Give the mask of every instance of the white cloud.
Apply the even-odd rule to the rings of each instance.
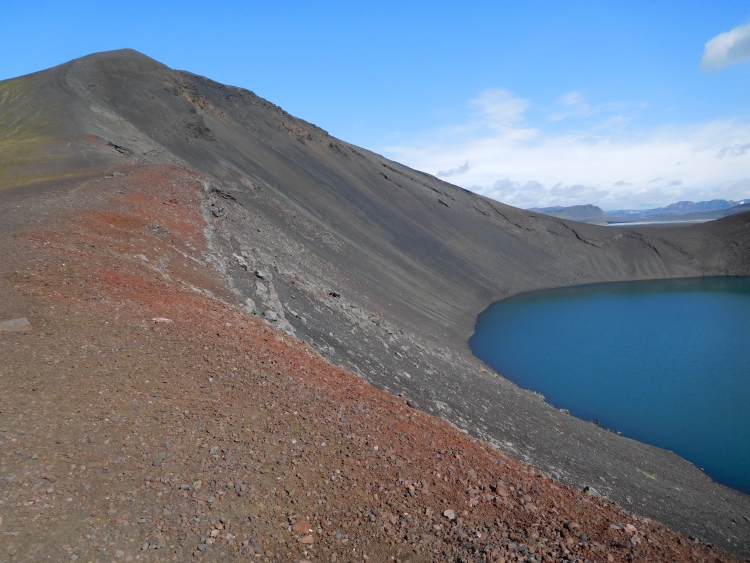
[[[735,28],[730,31],[722,33],[709,40],[706,44],[701,62],[701,68],[705,70],[716,70],[745,61],[750,60],[750,23]]]
[[[477,111],[464,125],[431,132],[422,139],[383,149],[389,157],[429,173],[443,173],[445,163],[465,162],[466,169],[458,176],[459,168],[450,170],[451,180],[466,188],[515,206],[528,207],[592,203],[607,209],[656,207],[687,199],[697,201],[718,198],[739,200],[750,196],[750,123],[737,120],[719,120],[631,133],[621,128],[608,129],[600,124],[594,124],[589,131],[554,133],[528,127],[523,118],[531,105],[529,101],[515,97],[508,90],[486,90],[469,106]],[[568,94],[566,99],[574,108],[580,99]],[[604,113],[602,121],[612,120]]]
[[[490,127],[500,130],[504,129],[523,119],[523,115],[530,105],[529,101],[514,96],[510,91],[504,89],[495,88],[482,91],[475,99],[469,102],[470,107],[474,108],[479,116],[484,119],[485,124]]]
[[[750,142],[742,145],[738,144],[731,146],[722,148],[717,154],[717,158],[723,158],[726,156],[739,156],[743,155],[750,150]]]
[[[464,164],[458,167],[444,171],[438,171],[436,175],[439,177],[447,177],[459,175],[466,173],[470,168],[468,159]]]
[[[599,116],[605,114],[609,115],[597,127],[602,130],[606,129],[610,130],[620,128],[626,125],[639,114],[638,110],[644,108],[645,104],[640,104],[640,108],[633,104],[620,101],[614,102],[595,104],[590,103],[580,91],[571,91],[557,98],[555,106],[547,110],[547,120],[555,122],[573,118],[584,119]]]
[[[597,112],[584,98],[580,92],[570,92],[558,98],[557,103],[559,107],[547,117],[552,121],[559,121],[571,117],[587,117]]]
[[[496,181],[490,188],[484,188],[480,186],[471,186],[471,190],[496,200],[519,207],[532,207],[538,201],[545,196],[546,191],[543,185],[535,181],[528,181],[523,184],[507,179]]]

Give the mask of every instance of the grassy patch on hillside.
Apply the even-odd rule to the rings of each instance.
[[[44,114],[44,105],[34,94],[35,86],[33,77],[23,77],[16,79],[0,82],[0,189],[27,183],[41,179],[44,174],[40,166],[55,160],[54,147],[56,140],[53,135],[54,125]]]

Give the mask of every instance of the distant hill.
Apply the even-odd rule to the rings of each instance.
[[[740,203],[729,200],[724,200],[714,199],[714,200],[699,202],[685,201],[681,201],[662,208],[658,208],[654,210],[655,212],[681,214],[696,212],[717,210],[728,209]]]
[[[671,204],[665,207],[643,210],[620,210],[604,211],[597,206],[591,204],[570,206],[565,207],[561,206],[542,208],[532,208],[528,210],[555,217],[593,224],[612,224],[638,222],[654,222],[667,223],[671,222],[706,221],[714,220],[743,212],[750,211],[750,200],[736,201],[716,199],[702,202],[682,201]]]
[[[580,205],[564,207],[559,206],[544,208],[533,208],[529,210],[532,211],[560,218],[583,222],[596,223],[602,223],[606,222],[606,213],[600,207],[590,204]]]

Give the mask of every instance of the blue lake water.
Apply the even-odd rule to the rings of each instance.
[[[527,293],[494,303],[478,317],[475,333],[469,341],[474,354],[499,373],[524,388],[542,393],[548,402],[580,418],[593,421],[629,437],[670,450],[704,469],[713,479],[750,495],[750,278],[701,278],[588,285]]]

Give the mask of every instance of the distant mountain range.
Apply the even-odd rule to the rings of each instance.
[[[622,210],[604,211],[599,207],[591,204],[570,206],[564,207],[560,206],[541,208],[530,208],[531,211],[565,219],[594,224],[647,223],[654,222],[664,223],[673,222],[709,221],[744,212],[750,211],[750,199],[736,201],[716,199],[702,202],[682,201],[663,207],[645,210]]]

